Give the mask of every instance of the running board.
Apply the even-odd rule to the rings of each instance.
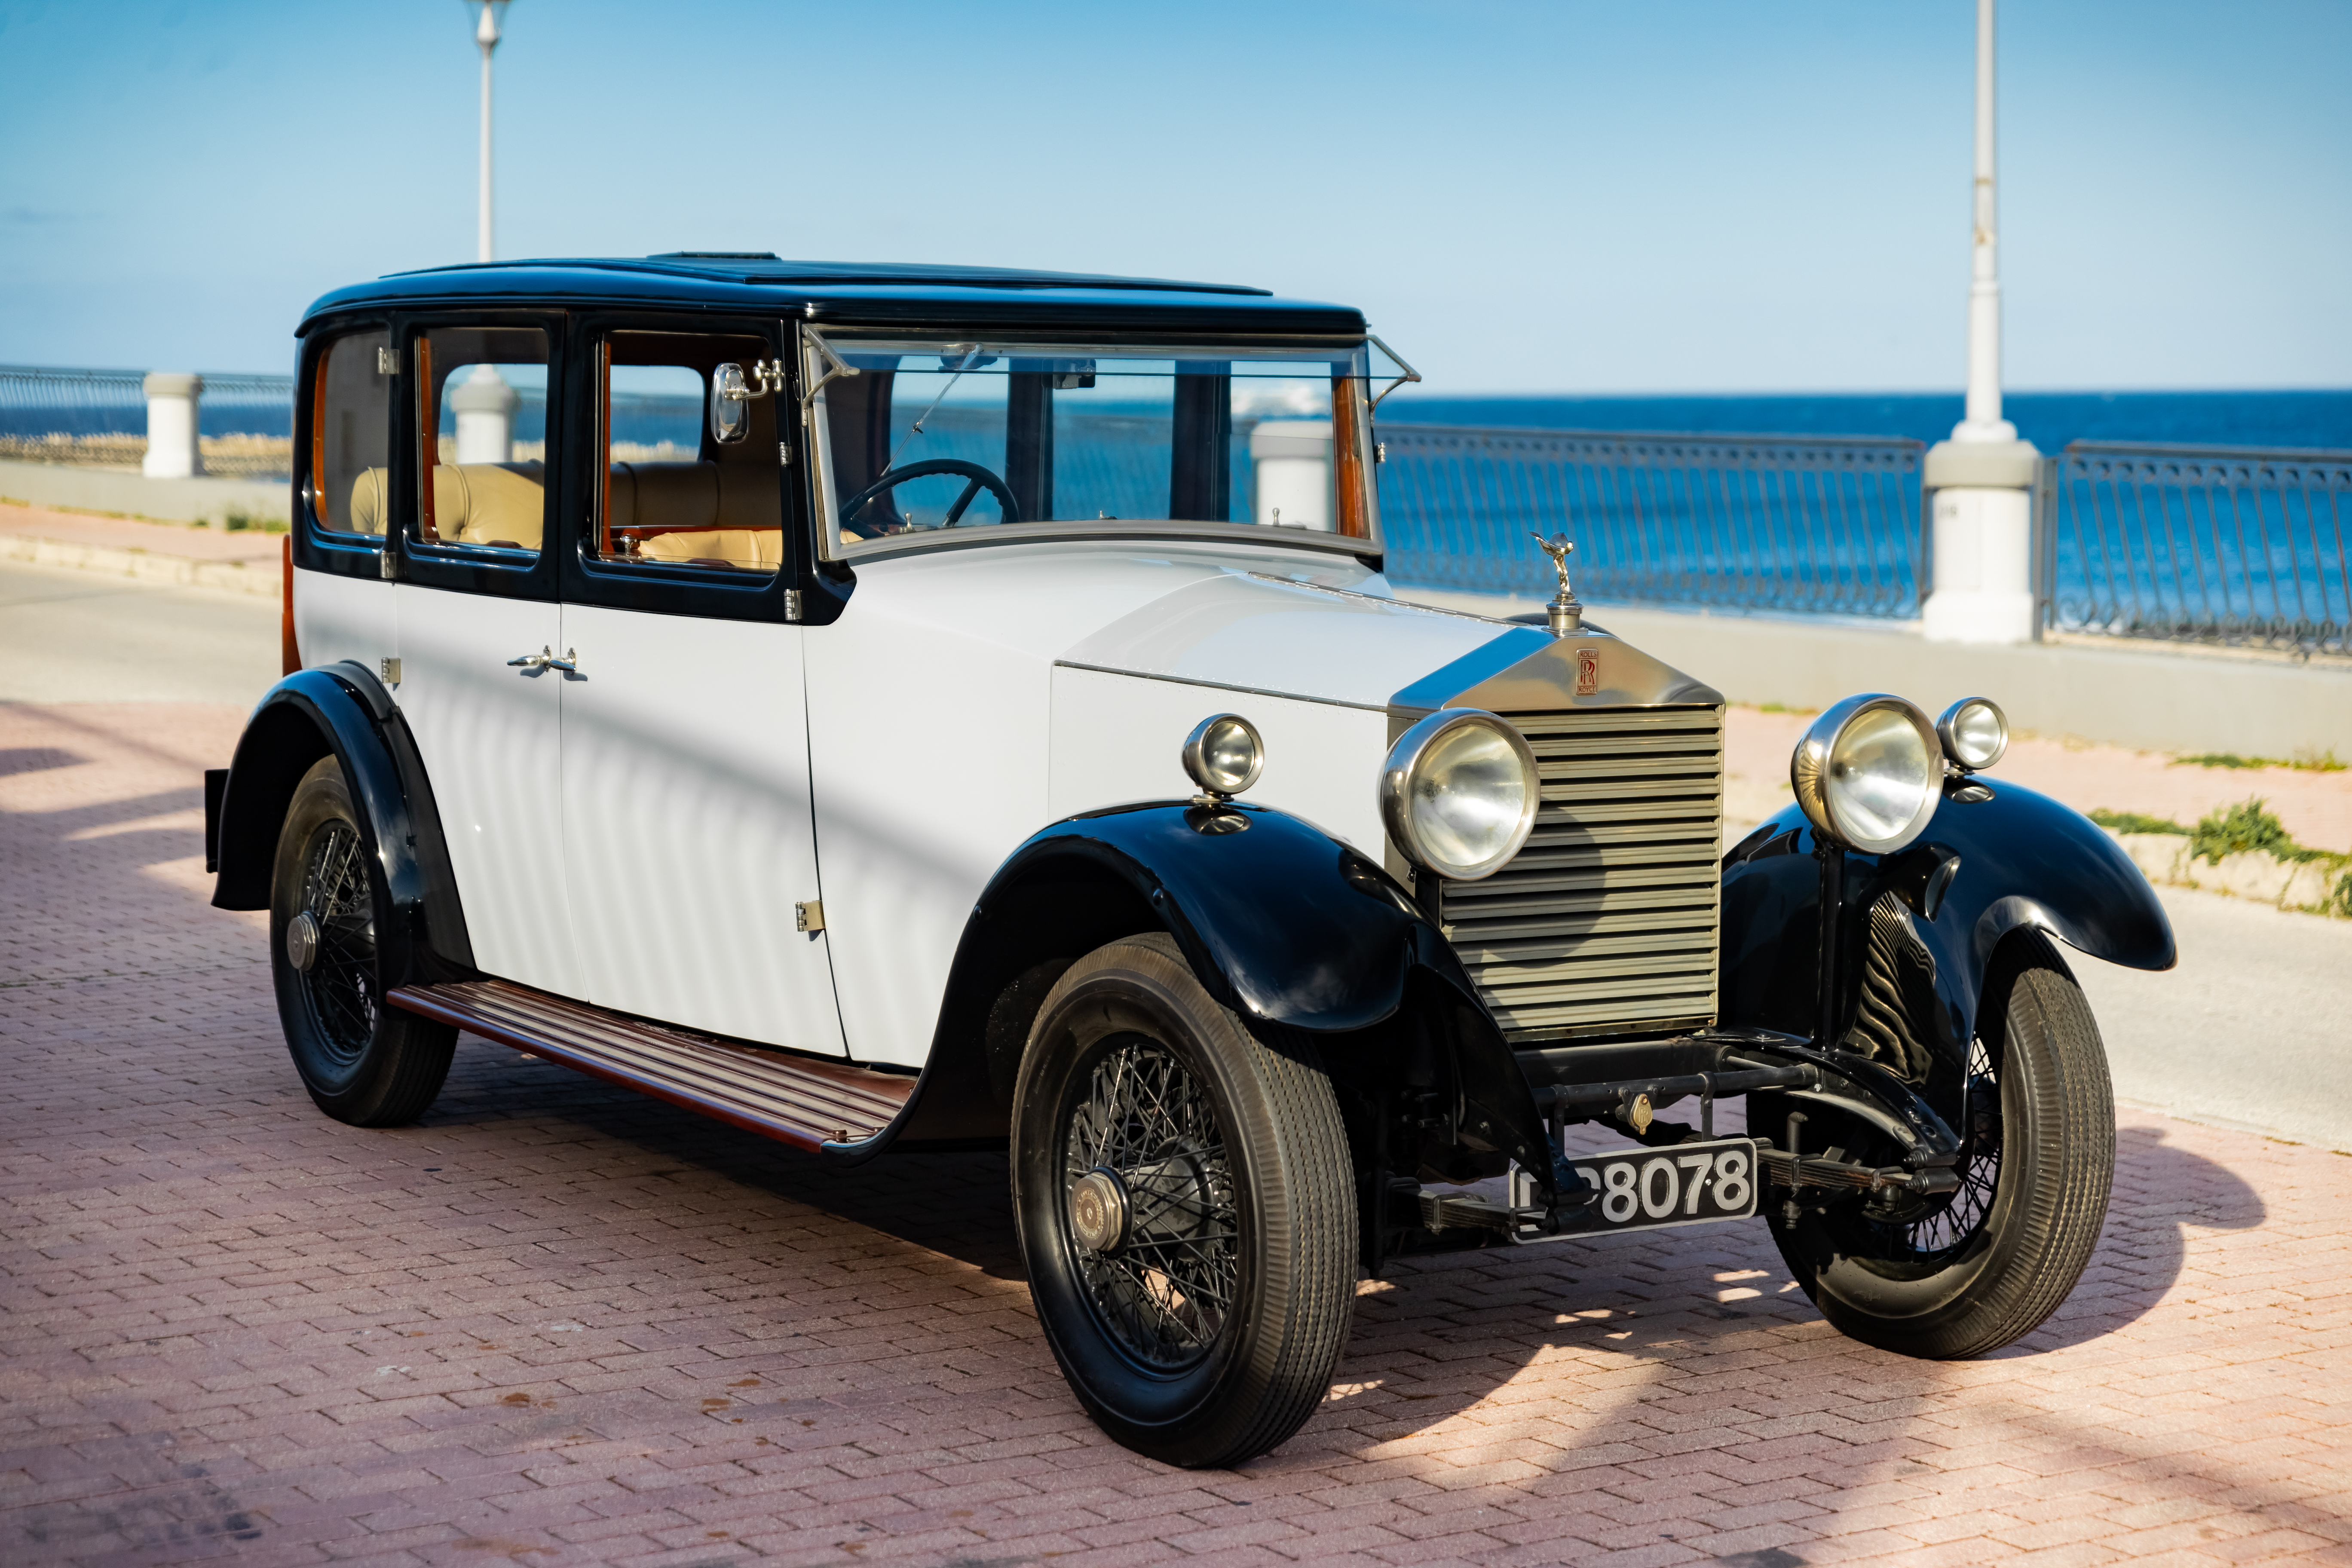
[[[850,1065],[747,1046],[600,1009],[502,980],[394,988],[386,998],[391,1005],[804,1150],[871,1139],[896,1117],[914,1089],[916,1078],[872,1072]]]

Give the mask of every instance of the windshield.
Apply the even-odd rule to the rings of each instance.
[[[1274,528],[1328,540],[1377,540],[1372,488],[1365,482],[1366,354],[1360,342],[1286,347],[1050,344],[930,334],[882,338],[809,333],[808,384],[824,381],[813,408],[834,554],[1008,525],[1104,531],[1118,524]]]

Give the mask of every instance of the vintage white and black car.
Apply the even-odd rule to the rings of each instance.
[[[2173,962],[2172,932],[2141,876],[2096,827],[2032,791],[1982,776],[2008,742],[2000,710],[1973,699],[1934,719],[1900,696],[1859,694],[1820,715],[1791,760],[1792,805],[1726,846],[1721,696],[1581,617],[1557,537],[1559,598],[1524,623],[1405,604],[1384,577],[1375,406],[1410,372],[1352,310],[1235,287],[966,268],[794,263],[761,254],[687,254],[430,269],[330,293],[301,321],[284,669],[206,795],[217,906],[268,911],[277,999],[299,1080],[327,1115],[362,1128],[411,1121],[435,1101],[462,1029],[850,1165],[909,1152],[1009,1147],[1013,1211],[1042,1327],[1078,1399],[1118,1442],[1180,1466],[1232,1465],[1281,1444],[1327,1395],[1361,1275],[1399,1256],[1761,1216],[1811,1300],[1845,1333],[1916,1357],[1976,1356],[2031,1331],[2069,1294],[2099,1236],[2114,1166],[2112,1094],[2098,1032],[2059,947],[2146,969]]]

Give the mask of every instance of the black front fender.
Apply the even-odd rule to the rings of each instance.
[[[2022,928],[2040,929],[2083,953],[2129,967],[2158,971],[2171,967],[2178,956],[2169,921],[2143,874],[2106,833],[2067,806],[2017,784],[1979,778],[1949,786],[1925,835],[1898,856],[1843,855],[1837,874],[1843,910],[1837,1017],[1841,1032],[1854,1016],[1867,911],[1891,893],[1906,910],[1911,929],[1932,961],[1937,1017],[1916,1020],[1930,1045],[1964,1061],[1989,966],[2005,937]],[[1748,836],[1725,858],[1721,1009],[1725,1023],[1814,1036],[1821,1017],[1815,986],[1822,882],[1811,826],[1793,804]],[[1937,887],[1939,868],[1956,858],[1958,863]]]
[[[391,941],[413,955],[433,954],[465,970],[472,966],[468,938],[422,761],[390,695],[364,668],[348,662],[297,671],[276,685],[258,704],[240,739],[219,805],[215,907],[237,910],[268,909],[279,833],[294,790],[308,769],[324,754],[338,758],[353,799],[365,851],[380,867],[388,898]],[[412,978],[454,978],[416,971]]]
[[[1064,968],[1100,944],[1145,931],[1168,931],[1212,996],[1254,1025],[1316,1036],[1333,1076],[1347,1079],[1359,1068],[1355,1043],[1374,1040],[1401,1012],[1419,1006],[1441,1016],[1454,1078],[1444,1113],[1467,1145],[1549,1176],[1541,1117],[1527,1080],[1450,945],[1420,906],[1377,862],[1299,818],[1256,805],[1152,803],[1075,816],[1036,833],[1001,866],[971,915],[950,974],[924,1077],[899,1121],[868,1144],[840,1148],[836,1157],[856,1158],[900,1137],[929,1145],[1003,1136],[1013,1077],[1037,1007]]]

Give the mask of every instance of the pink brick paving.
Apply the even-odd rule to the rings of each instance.
[[[205,908],[196,769],[226,757],[240,715],[196,708],[0,708],[0,1560],[9,1563],[1570,1563],[1605,1564],[2352,1562],[2351,1159],[2147,1115],[2126,1116],[2117,1197],[2102,1251],[2074,1300],[2025,1344],[1975,1364],[1908,1363],[1843,1341],[1795,1293],[1759,1225],[1726,1226],[1405,1267],[1363,1292],[1356,1333],[1326,1409],[1286,1448],[1236,1473],[1185,1474],[1144,1462],[1103,1440],[1075,1407],[1034,1327],[1009,1231],[1001,1157],[908,1157],[853,1175],[473,1040],[424,1126],[366,1133],[325,1121],[299,1093],[276,1034],[257,921]]]

